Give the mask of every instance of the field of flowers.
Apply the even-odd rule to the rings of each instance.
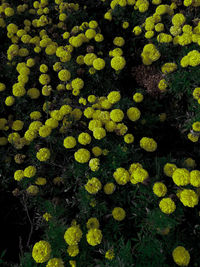
[[[179,266],[200,267],[200,211],[199,207],[200,185],[200,0],[16,0],[0,0],[0,179],[1,228],[0,249],[0,267],[19,267],[174,267]]]

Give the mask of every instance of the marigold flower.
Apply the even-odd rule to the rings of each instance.
[[[49,260],[51,252],[51,245],[46,241],[40,240],[42,241],[37,242],[33,247],[32,254],[33,259],[37,262],[35,263],[43,263]]]
[[[86,185],[85,184],[85,188],[87,191],[88,192],[91,194],[96,194],[100,189],[101,191],[102,186],[101,182],[96,177],[92,177],[94,178],[89,179]]]
[[[173,259],[176,264],[180,266],[188,266],[188,265],[190,261],[190,255],[188,251],[182,246],[179,246],[175,248],[172,253]]]
[[[102,234],[100,229],[97,229],[93,228],[95,229],[90,229],[87,234],[86,236],[87,240],[87,241],[91,246],[95,246],[101,243],[102,239]]]
[[[174,202],[171,198],[164,198],[159,202],[159,206],[162,212],[166,214],[170,214],[174,212],[176,208],[176,206]]]
[[[56,267],[54,266],[59,267],[64,267],[64,261],[63,263],[62,259],[58,258],[53,258],[49,260],[46,266],[47,267]]]
[[[77,245],[80,241],[82,237],[82,232],[80,228],[78,227],[80,226],[73,226],[69,227],[66,231],[64,235],[64,238],[67,244],[70,245]]]
[[[115,207],[112,211],[112,215],[115,220],[120,221],[121,221],[125,218],[126,214],[125,210],[124,209],[119,207]]]

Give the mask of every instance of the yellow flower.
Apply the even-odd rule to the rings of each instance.
[[[125,41],[123,37],[115,37],[113,41],[113,43],[114,45],[122,47],[125,43]]]
[[[186,167],[193,168],[197,165],[196,164],[195,160],[192,159],[192,158],[188,158],[184,160],[184,163]]]
[[[88,29],[87,31],[86,29],[85,35],[89,40],[95,37],[96,33],[97,32],[93,29]]]
[[[52,218],[51,214],[50,214],[46,212],[47,213],[43,214],[43,218],[47,221],[48,221]]]
[[[47,161],[50,157],[51,154],[49,149],[47,148],[43,148],[39,149],[39,150],[36,155],[36,156],[38,160],[44,162],[42,161]]]
[[[96,229],[94,228],[98,229],[100,225],[99,226],[99,222],[97,218],[96,217],[92,217],[87,221],[86,225],[88,230],[89,229]]]
[[[173,180],[176,185],[181,186],[188,185],[190,182],[190,173],[187,169],[183,168],[175,168],[177,169],[173,172],[172,177]]]
[[[42,240],[42,241],[37,242],[33,247],[32,254],[33,259],[37,262],[35,263],[43,263],[49,260],[51,252],[51,245],[47,242]]]
[[[114,183],[106,183],[103,188],[105,194],[109,195],[113,193],[115,191],[116,185],[115,187]]]
[[[153,138],[143,137],[140,141],[140,147],[144,149],[145,151],[150,152],[154,152],[157,148],[157,144]]]
[[[79,249],[78,245],[72,245],[68,246],[68,247],[67,251],[70,257],[74,257],[78,255],[79,253]]]
[[[117,103],[121,98],[120,92],[118,91],[112,91],[108,94],[107,98],[110,103],[113,104]]]
[[[35,184],[40,185],[45,185],[47,182],[46,178],[40,177],[38,177],[35,182]]]
[[[186,21],[186,19],[184,15],[180,13],[175,14],[172,18],[172,21],[173,25],[180,26]]]
[[[188,207],[192,207],[192,208],[198,204],[199,200],[199,198],[197,194],[194,190],[188,189],[183,189],[180,193],[180,200],[183,204],[183,205]]]
[[[164,198],[159,202],[159,206],[162,212],[166,214],[170,214],[174,212],[176,208],[176,206],[174,202],[171,198]]]
[[[70,227],[65,231],[64,238],[67,244],[70,245],[77,245],[80,241],[82,237],[82,232],[80,228],[78,227],[80,226],[72,226]]]
[[[25,168],[24,171],[24,176],[30,178],[34,176],[35,176],[36,172],[36,167],[34,166],[29,166]]]
[[[106,132],[104,128],[100,127],[95,127],[93,130],[93,134],[94,138],[99,140],[105,137],[106,136]]]
[[[136,36],[140,35],[142,32],[142,30],[140,26],[135,26],[132,31]]]
[[[190,184],[196,187],[200,187],[200,171],[198,170],[192,170],[190,173]]]
[[[92,152],[96,158],[97,157],[100,156],[102,153],[102,149],[100,147],[96,146],[92,148]]]
[[[125,185],[130,179],[130,175],[128,171],[126,169],[119,167],[121,168],[117,168],[116,170],[113,174],[113,176],[117,183],[121,185]]]
[[[18,170],[17,171],[16,170],[14,174],[14,178],[16,181],[20,181],[24,176],[24,171],[22,170]]]
[[[92,171],[98,171],[99,170],[100,160],[97,158],[92,158],[89,162],[89,166]]]
[[[149,176],[148,172],[144,169],[141,167],[140,167],[136,168],[136,169],[132,171],[131,175],[130,182],[134,184],[137,183],[142,182],[148,178]]]
[[[143,96],[141,93],[135,93],[133,96],[133,100],[137,103],[138,103],[142,102],[144,97]]]
[[[135,107],[132,107],[127,110],[127,115],[129,119],[129,120],[133,121],[137,121],[140,117],[141,115],[141,113],[139,109]]]
[[[120,109],[113,109],[110,113],[110,117],[112,121],[117,122],[121,122],[123,120],[124,116],[124,114],[122,110]]]
[[[115,256],[114,250],[112,249],[108,249],[110,250],[106,251],[105,256],[106,259],[112,260]]]
[[[95,59],[93,62],[93,66],[95,70],[102,70],[105,66],[105,61],[103,59],[99,58]]]
[[[91,246],[95,246],[101,243],[102,239],[102,234],[100,229],[97,229],[93,228],[95,229],[90,229],[87,234],[86,236],[87,240],[87,241]]]
[[[158,197],[162,197],[166,195],[167,191],[167,188],[164,183],[160,182],[156,182],[153,186],[153,190],[154,194],[158,196]]]
[[[125,210],[124,209],[119,207],[115,207],[112,211],[112,215],[115,220],[120,221],[121,221],[125,218],[126,214]]]
[[[172,176],[174,172],[177,168],[178,167],[174,164],[170,163],[166,163],[164,166],[163,170],[165,175],[169,177],[173,177]]]
[[[83,145],[86,145],[91,143],[91,137],[88,133],[84,132],[80,133],[82,134],[79,134],[78,138],[78,142]]]
[[[91,194],[96,194],[100,189],[101,191],[102,186],[101,182],[95,177],[94,177],[90,179],[89,179],[86,185],[84,186],[88,193],[89,192]]]
[[[188,265],[190,261],[190,255],[188,251],[182,246],[177,246],[173,251],[172,253],[173,259],[176,264],[180,266],[188,266]]]
[[[131,134],[126,134],[124,137],[125,144],[126,143],[128,144],[133,143],[134,139],[134,136]]]
[[[53,258],[49,260],[46,266],[47,267],[55,267],[53,266],[60,267],[64,267],[64,261],[63,263],[62,259],[58,258]]]
[[[24,122],[20,120],[15,120],[12,124],[12,129],[16,131],[18,131],[22,130],[23,126],[24,126]]]
[[[116,56],[112,58],[111,61],[111,67],[117,71],[121,70],[125,67],[126,63],[126,59],[125,61],[124,57],[120,56]]]

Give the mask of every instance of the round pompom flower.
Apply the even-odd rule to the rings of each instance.
[[[93,67],[97,70],[102,70],[105,66],[105,61],[103,59],[99,58],[98,58],[94,60],[93,63]]]
[[[192,208],[198,204],[199,200],[198,196],[195,192],[194,190],[188,189],[183,189],[180,193],[180,200],[183,204],[183,205],[188,207],[192,207]]]
[[[124,114],[122,110],[120,109],[113,109],[110,113],[110,117],[112,121],[117,122],[121,122],[123,120],[124,116]]]
[[[50,118],[45,121],[45,125],[46,125],[54,129],[55,128],[57,128],[59,124],[57,120],[53,118]]]
[[[105,194],[109,195],[113,193],[114,192],[116,187],[114,183],[106,183],[103,188]]]
[[[190,173],[190,184],[196,187],[200,187],[200,171],[198,170],[192,170]]]
[[[100,189],[101,191],[102,186],[101,182],[95,177],[94,177],[90,179],[89,179],[86,185],[85,184],[85,188],[87,191],[88,192],[91,194],[96,194]]]
[[[117,103],[121,98],[120,92],[118,91],[112,91],[108,94],[107,98],[110,103],[113,104]]]
[[[141,93],[135,93],[133,96],[133,100],[137,103],[138,103],[142,102],[144,97],[143,96]]]
[[[90,159],[90,152],[86,149],[82,148],[80,149],[74,153],[74,157],[77,162],[81,163],[85,163],[89,161]]]
[[[85,35],[89,40],[95,37],[96,33],[97,32],[93,29],[88,29],[87,31],[86,29]]]
[[[100,225],[99,226],[99,222],[97,218],[96,217],[92,217],[87,221],[86,225],[88,230],[89,229],[94,229],[94,228],[98,229]]]
[[[98,171],[99,170],[100,160],[97,158],[92,158],[89,162],[89,166],[92,171]]]
[[[143,137],[140,141],[140,147],[144,149],[145,151],[150,152],[154,152],[157,148],[157,144],[153,138]]]
[[[158,197],[162,197],[166,195],[167,191],[167,188],[164,183],[160,182],[156,182],[153,187],[153,190],[154,194],[158,196]]]
[[[93,134],[94,138],[99,140],[105,137],[106,136],[106,132],[104,128],[100,127],[95,127],[93,131]]]
[[[85,55],[84,58],[84,63],[88,66],[92,66],[93,65],[93,61],[98,58],[97,57],[94,53],[89,53]]]
[[[39,149],[39,150],[36,155],[37,159],[40,161],[47,161],[50,157],[51,153],[50,155],[50,150],[47,148],[43,148]]]
[[[174,202],[171,198],[164,198],[159,202],[159,206],[162,212],[166,214],[170,214],[174,212],[176,208],[176,206]]]
[[[37,195],[38,191],[39,193],[39,188],[35,185],[30,185],[26,190],[26,191],[29,195],[33,196]]]
[[[87,234],[86,236],[88,244],[92,245],[90,246],[95,246],[101,243],[102,239],[102,234],[100,229],[93,228],[95,229],[90,229]]]
[[[111,67],[117,71],[121,70],[125,67],[126,61],[124,58],[125,57],[120,56],[116,56],[112,58],[111,61]]]
[[[45,185],[47,182],[46,178],[40,177],[38,177],[35,182],[36,185]]]
[[[50,76],[46,74],[41,74],[39,78],[39,82],[43,85],[45,85],[49,83],[50,83]]]
[[[77,226],[73,226],[69,227],[66,231],[64,235],[64,238],[67,244],[71,246],[72,245],[77,245],[80,241],[82,237],[82,233],[81,229]]]
[[[64,81],[69,81],[71,77],[71,73],[66,69],[62,69],[64,70],[60,70],[58,74],[58,77],[60,80],[66,82]]]
[[[8,96],[7,98],[6,96],[5,102],[6,106],[12,106],[14,104],[15,100],[16,99],[12,96]]]
[[[85,145],[90,144],[91,140],[91,136],[87,133],[85,132],[81,132],[83,133],[79,134],[78,138],[78,142],[83,145]]]
[[[180,13],[175,14],[172,18],[172,24],[177,26],[181,26],[185,21],[186,19],[184,15]]]
[[[84,81],[80,78],[76,78],[72,80],[71,84],[72,88],[78,90],[82,89],[84,85]]]
[[[68,247],[67,251],[70,257],[74,257],[78,255],[79,253],[79,249],[78,245],[72,245]]]
[[[20,181],[24,176],[24,171],[22,170],[18,170],[17,171],[16,170],[14,174],[14,178],[16,181]]]
[[[50,135],[52,131],[52,128],[46,125],[44,125],[40,127],[39,130],[39,134],[40,136],[45,138],[46,137]]]
[[[100,147],[96,146],[92,148],[92,152],[96,158],[97,157],[100,156],[102,153],[102,149]]]
[[[172,253],[173,259],[176,264],[180,266],[188,266],[188,265],[190,261],[190,255],[188,251],[182,246],[179,246],[175,248]]]
[[[36,173],[36,167],[34,166],[29,166],[25,168],[24,171],[24,176],[29,178],[33,177]]]
[[[170,163],[166,163],[164,166],[163,170],[165,175],[169,177],[173,177],[172,176],[174,172],[177,168],[178,167],[174,164]]]
[[[112,215],[114,219],[118,221],[121,221],[125,218],[126,214],[126,213],[124,209],[120,207],[115,207],[112,211]]]
[[[127,115],[129,119],[129,120],[133,121],[137,121],[140,117],[141,115],[141,113],[139,109],[135,107],[132,107],[127,110]]]
[[[124,142],[128,144],[133,143],[134,139],[134,136],[131,134],[126,134],[124,137]]]
[[[149,176],[148,172],[143,168],[141,167],[140,167],[136,168],[136,169],[132,171],[130,181],[132,181],[130,182],[134,184],[137,183],[142,182],[148,178]]]
[[[121,168],[117,168],[115,172],[114,171],[113,176],[117,183],[121,185],[124,185],[129,181],[130,177],[130,176],[129,172],[125,169],[120,167]]]
[[[18,131],[22,130],[24,123],[23,121],[19,120],[15,120],[12,125],[12,129],[16,131]]]
[[[76,145],[76,140],[73,136],[69,136],[65,138],[63,142],[64,147],[68,149],[74,148]]]
[[[47,267],[56,267],[54,266],[59,267],[64,267],[64,261],[63,263],[62,259],[58,258],[53,258],[49,260],[46,266]]]
[[[183,168],[177,168],[173,173],[172,178],[175,184],[179,186],[181,186],[188,185],[190,182],[190,173],[187,169]]]
[[[33,259],[37,262],[35,263],[43,263],[49,260],[51,252],[51,245],[46,241],[40,240],[42,241],[37,242],[33,247],[32,254]]]
[[[36,120],[40,119],[42,115],[41,116],[41,112],[37,111],[34,111],[30,113],[30,117],[32,120]]]
[[[110,250],[106,251],[105,256],[105,258],[111,260],[115,257],[115,253],[114,253],[113,249],[108,249]]]
[[[115,37],[113,41],[113,44],[117,46],[122,47],[125,43],[125,41],[123,37]]]

